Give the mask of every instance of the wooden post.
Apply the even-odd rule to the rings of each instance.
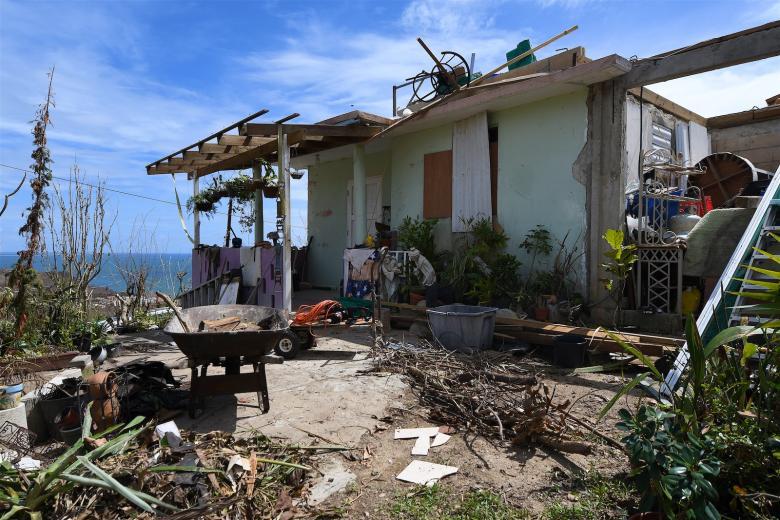
[[[278,153],[278,172],[282,210],[282,244],[283,248],[282,275],[283,303],[283,310],[289,314],[292,310],[292,281],[291,248],[290,174],[289,169],[289,149],[287,145],[287,136],[284,132],[283,127],[280,123],[277,127]]]
[[[256,246],[260,244],[264,239],[263,205],[263,195],[261,189],[256,189],[254,197],[254,213],[255,217],[254,228],[254,245]],[[256,163],[252,165],[253,175],[253,179],[256,181],[262,179],[262,168],[260,163]]]
[[[194,240],[194,247],[197,248],[200,244],[200,219],[199,212],[196,208],[193,212],[193,218]],[[196,198],[199,193],[199,179],[196,174],[193,180],[193,193]]]

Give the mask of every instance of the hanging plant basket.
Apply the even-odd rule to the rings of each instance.
[[[210,201],[206,200],[200,200],[193,203],[193,207],[195,211],[206,213],[211,212],[214,208],[214,203]]]
[[[279,186],[275,185],[264,185],[262,189],[264,197],[274,199],[278,197],[280,191]]]

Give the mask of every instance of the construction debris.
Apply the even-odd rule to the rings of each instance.
[[[3,490],[0,497],[15,512],[27,511],[33,517],[38,514],[45,518],[94,518],[115,519],[135,517],[142,512],[150,514],[174,514],[172,518],[231,519],[293,517],[297,512],[293,500],[303,497],[307,472],[311,469],[306,463],[313,449],[308,447],[289,446],[259,435],[241,439],[223,431],[204,434],[179,432],[173,423],[155,426],[139,417],[125,426],[120,425],[95,436],[105,443],[93,449],[81,439],[57,460],[38,469],[31,465],[24,468],[32,474],[4,464],[0,470]],[[178,447],[169,442],[156,442],[151,435],[155,429],[166,438],[175,430],[182,436]]]
[[[457,467],[436,464],[419,460],[413,460],[396,478],[403,481],[421,485],[432,486],[442,478],[455,473],[459,470]]]
[[[428,407],[430,419],[518,445],[539,444],[561,451],[586,454],[592,450],[590,444],[584,441],[577,422],[572,420],[567,410],[570,404],[569,400],[556,400],[554,393],[530,371],[509,360],[510,356],[487,352],[469,356],[458,354],[424,341],[417,350],[386,348],[381,338],[372,349],[375,371],[392,371],[404,375],[421,403]],[[436,428],[396,430],[395,438],[431,437],[439,433]],[[438,442],[446,442],[447,438],[439,437]]]

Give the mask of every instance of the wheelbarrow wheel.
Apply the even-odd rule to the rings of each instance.
[[[281,337],[275,347],[275,352],[286,359],[292,359],[296,357],[300,349],[301,342],[296,334],[292,332],[288,332],[283,336]]]

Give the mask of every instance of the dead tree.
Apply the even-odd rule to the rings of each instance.
[[[54,105],[52,86],[54,68],[49,74],[49,83],[46,101],[37,110],[32,133],[34,137],[34,149],[31,157],[35,160],[32,165],[33,177],[30,182],[33,194],[33,204],[28,208],[26,221],[19,230],[19,235],[26,235],[26,248],[19,252],[18,259],[9,277],[9,284],[16,292],[12,305],[16,314],[16,331],[17,337],[21,336],[27,323],[30,306],[30,290],[37,282],[37,274],[32,266],[35,254],[42,250],[42,233],[44,216],[43,214],[48,202],[46,190],[52,179],[51,160],[46,133],[50,120],[50,110]]]
[[[54,186],[53,204],[48,214],[54,275],[61,286],[71,288],[77,299],[82,312],[86,314],[91,282],[101,273],[104,252],[108,243],[110,231],[116,219],[116,214],[110,221],[106,221],[106,207],[105,186],[102,182],[93,187],[84,183],[83,175],[78,166],[74,165],[71,169],[68,182],[64,187]]]

